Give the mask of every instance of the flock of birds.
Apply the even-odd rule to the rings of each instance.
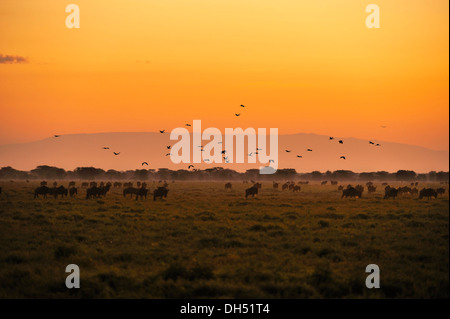
[[[229,163],[229,159],[226,155],[226,150],[222,150],[222,155],[225,163]],[[254,155],[252,154],[259,155],[258,151],[260,151],[263,149],[257,148],[256,151],[252,152],[247,155],[250,157]],[[378,147],[382,145],[369,140],[369,144]],[[141,166],[149,166],[148,162],[145,161],[141,163]],[[341,155],[339,159],[345,160],[348,158],[344,155]],[[189,165],[187,170],[194,169],[194,165]],[[121,152],[113,152],[114,156],[117,156],[121,154]],[[285,149],[285,153],[290,153],[293,151],[289,149]],[[344,144],[344,140],[340,139],[338,141],[339,144]],[[296,158],[303,158],[303,155],[296,154]],[[162,135],[167,131],[164,129],[159,131]],[[314,152],[310,147],[305,151],[310,152]],[[186,122],[185,126],[189,127],[193,125]],[[172,147],[169,145],[165,148],[170,151]],[[330,141],[335,140],[335,138],[330,136],[329,139]],[[235,116],[238,117],[242,114],[240,113],[235,113]],[[204,151],[203,146],[199,145],[198,147],[200,147],[202,152]],[[109,147],[102,147],[103,150],[109,150]],[[204,161],[206,162],[210,162],[210,159],[205,158]],[[170,152],[165,154],[165,156],[170,156],[171,154]],[[241,104],[240,107],[245,109],[245,105]],[[388,127],[382,124],[381,128],[386,128]],[[54,135],[55,139],[62,135]],[[270,159],[269,164],[274,162],[274,160]],[[223,144],[220,141],[219,144]]]

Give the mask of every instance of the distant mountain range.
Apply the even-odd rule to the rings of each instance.
[[[64,135],[27,143],[0,146],[0,166],[9,166],[21,170],[30,170],[39,165],[49,165],[71,170],[77,167],[92,166],[105,169],[128,170],[143,168],[147,169],[152,168],[187,169],[189,164],[173,164],[169,156],[165,156],[169,151],[166,146],[173,145],[177,141],[169,141],[170,133],[136,132],[118,132],[112,133],[78,134]],[[369,141],[353,138],[342,138],[343,144],[338,143],[338,137],[330,141],[328,136],[300,133],[279,136],[279,168],[294,168],[299,172],[346,170],[357,172],[387,171],[392,172],[402,169],[414,170],[418,173],[425,173],[433,170],[440,171],[449,171],[449,151],[438,151],[416,146],[380,141],[373,141],[381,146],[369,145]],[[194,167],[202,169],[217,166],[228,167],[237,171],[242,171],[253,168],[259,168],[262,164],[225,164],[216,164],[194,163]],[[149,166],[142,166],[141,162],[147,162]],[[121,152],[115,156],[113,152]],[[291,150],[290,154],[284,151]],[[345,160],[339,157],[345,156]],[[206,140],[203,145],[208,144]]]

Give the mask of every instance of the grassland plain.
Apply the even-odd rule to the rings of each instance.
[[[432,200],[422,200],[407,196],[393,200],[383,200],[382,187],[374,194],[364,193],[362,199],[341,199],[336,186],[303,185],[300,193],[272,189],[272,183],[264,183],[257,197],[244,199],[244,191],[249,185],[234,181],[232,190],[224,191],[224,182],[171,182],[167,199],[154,201],[150,198],[143,201],[123,197],[121,189],[112,189],[105,198],[85,200],[85,190],[80,189],[77,198],[33,199],[33,191],[38,183],[0,182],[3,189],[0,200],[0,298],[449,298],[449,193]],[[65,266],[76,263],[80,268],[81,289],[67,289],[65,285]],[[367,289],[365,284],[367,264],[378,264],[382,279],[380,289]],[[151,191],[157,185],[149,183]]]

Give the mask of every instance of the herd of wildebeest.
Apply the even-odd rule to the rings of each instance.
[[[89,182],[81,182],[81,188],[86,189],[86,199],[105,197],[111,188],[123,188],[123,196],[138,199],[146,199],[149,191],[146,182],[136,182],[136,188],[132,182],[105,182]],[[394,198],[405,195],[416,196],[420,199],[427,198],[427,199],[436,198],[440,195],[445,194],[446,189],[442,187],[436,189],[432,188],[422,188],[419,192],[418,188],[419,182],[410,183],[411,187],[405,186],[396,188],[389,186],[386,182],[381,184],[384,189],[384,199]],[[34,198],[53,196],[56,198],[59,196],[64,197],[68,196],[73,197],[78,195],[78,189],[74,181],[70,181],[67,188],[54,182],[52,187],[48,187],[46,181],[42,181],[39,186],[34,191]],[[353,186],[349,184],[348,186],[338,185],[338,181],[331,181],[330,184],[338,186],[337,190],[342,192],[341,198],[361,198],[365,188],[363,185],[359,185]],[[273,181],[273,189],[280,189],[283,191],[301,192],[301,185],[308,185],[310,181],[301,181],[297,182],[289,181],[282,184]],[[153,199],[161,198],[166,198],[169,191],[169,184],[165,181],[159,181],[153,192]],[[249,182],[254,185],[245,190],[245,198],[253,197],[258,194],[258,190],[262,188],[262,184],[254,181]],[[366,186],[368,194],[377,192],[377,186],[372,182],[367,182]],[[233,186],[231,182],[225,183],[225,190],[231,190]],[[319,185],[327,185],[328,181],[323,181]],[[242,181],[245,185],[250,181]],[[441,184],[448,184],[448,182],[441,182]],[[2,192],[2,188],[0,186],[0,196]],[[153,181],[154,185],[157,182]]]

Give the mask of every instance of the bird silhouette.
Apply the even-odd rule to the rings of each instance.
[[[341,156],[340,159],[344,159],[345,161],[346,157],[345,156]]]
[[[252,156],[253,152],[252,152],[248,154],[248,156]]]
[[[108,147],[103,147],[103,149],[107,150],[111,148]]]
[[[270,164],[271,162],[274,163],[274,160],[270,159],[269,162]]]
[[[312,152],[312,149],[307,149],[307,151]]]
[[[376,144],[376,146],[382,146],[380,144]]]
[[[235,116],[240,116],[240,113],[235,113]]]
[[[171,149],[171,146],[170,145],[165,147],[168,149]]]
[[[191,126],[191,124],[184,124],[187,126]]]
[[[61,136],[62,135],[54,135],[55,138],[57,138]]]
[[[257,151],[263,150],[261,148],[257,148]]]
[[[165,130],[161,130],[158,132],[163,133],[165,132]]]
[[[209,162],[211,160],[208,159],[204,159],[205,162]]]
[[[120,154],[120,152],[113,152],[115,156],[116,154],[116,156]]]
[[[224,150],[220,153],[225,154],[226,152],[226,150]]]
[[[329,137],[329,140],[334,140],[334,137]]]
[[[189,164],[188,169],[193,168],[194,168],[194,165],[190,165]]]
[[[259,154],[257,151],[254,153],[258,155]]]
[[[148,163],[146,162],[142,162],[142,166],[147,165],[148,167]]]
[[[285,152],[290,153],[292,151],[290,150],[285,150]]]
[[[370,141],[368,142],[373,145],[374,144],[376,144],[374,142]]]
[[[339,144],[343,144],[343,141],[341,140],[339,140]]]
[[[172,153],[168,153],[164,156],[170,156],[171,154]]]
[[[297,158],[302,158],[302,156],[301,155],[297,155]]]
[[[239,106],[244,107],[246,106],[241,104],[241,105]]]

